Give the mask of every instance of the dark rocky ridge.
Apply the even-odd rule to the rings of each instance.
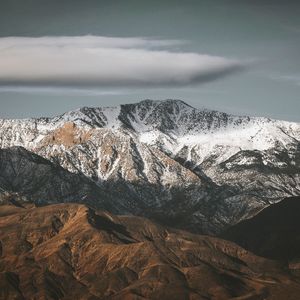
[[[225,232],[221,234],[221,237],[230,240],[251,251],[258,255],[282,261],[294,263],[300,263],[300,220],[299,216],[300,208],[300,197],[292,197],[283,200],[279,203],[269,206],[253,217],[247,220],[242,221],[234,226],[229,228]]]
[[[90,205],[98,205],[106,209],[114,210],[113,201],[111,201],[111,196],[107,194],[94,183],[81,174],[75,174],[71,173],[60,166],[29,151],[21,147],[14,147],[7,149],[0,149],[0,187],[2,198],[6,195],[12,195],[11,199],[15,198],[36,203],[40,205],[51,203],[66,202],[85,202]]]

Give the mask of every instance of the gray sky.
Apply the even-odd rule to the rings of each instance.
[[[300,122],[300,1],[294,1],[238,0],[210,1],[187,1],[167,0],[155,1],[47,0],[0,0],[0,117],[15,117],[50,116],[82,106],[105,106],[138,101],[146,98],[155,99],[175,98],[183,100],[196,107],[206,107],[234,113],[266,116]]]

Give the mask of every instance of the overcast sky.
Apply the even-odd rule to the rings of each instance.
[[[107,106],[135,102],[145,99],[161,99],[172,98],[181,99],[196,107],[206,107],[233,113],[266,116],[300,122],[300,1],[233,0],[215,1],[190,1],[164,0],[156,1],[46,0],[0,0],[0,117],[50,116],[83,106]]]

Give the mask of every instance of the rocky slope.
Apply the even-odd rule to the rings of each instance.
[[[52,118],[17,120],[0,120],[0,147],[21,146],[61,166],[72,173],[84,175],[88,180],[93,181],[103,192],[118,192],[122,199],[117,201],[122,206],[119,211],[147,216],[183,228],[200,232],[216,232],[255,213],[270,203],[274,203],[286,197],[300,194],[300,124],[262,118],[240,117],[203,109],[196,109],[179,100],[154,101],[146,100],[138,103],[109,108],[83,108]]]
[[[18,205],[0,205],[0,299],[90,299],[181,299],[267,299],[278,300],[286,299],[297,300],[300,292],[300,279],[282,264],[256,256],[234,244],[217,238],[202,236],[162,227],[146,219],[137,217],[121,216],[117,217],[104,211],[96,211],[83,205],[73,204],[61,204],[38,207],[24,203],[15,203]]]
[[[75,174],[68,171],[58,165],[53,163],[48,160],[28,151],[21,147],[13,147],[8,149],[0,149],[0,195],[2,199],[11,199],[15,198],[24,201],[32,201],[38,204],[65,202],[84,202],[90,205],[99,206],[111,210],[115,210],[113,199],[118,199],[106,193],[94,183],[81,174]],[[117,207],[121,208],[118,203]]]

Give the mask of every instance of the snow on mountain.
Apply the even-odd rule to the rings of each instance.
[[[213,232],[250,215],[264,207],[287,196],[300,194],[300,124],[257,117],[237,116],[211,110],[194,108],[179,100],[154,101],[145,100],[138,103],[122,105],[115,107],[90,108],[86,107],[52,118],[47,118],[16,120],[0,120],[0,148],[21,146],[59,164],[70,172],[82,174],[107,192],[113,189],[123,196],[120,204],[124,212],[144,215],[196,231]]]

